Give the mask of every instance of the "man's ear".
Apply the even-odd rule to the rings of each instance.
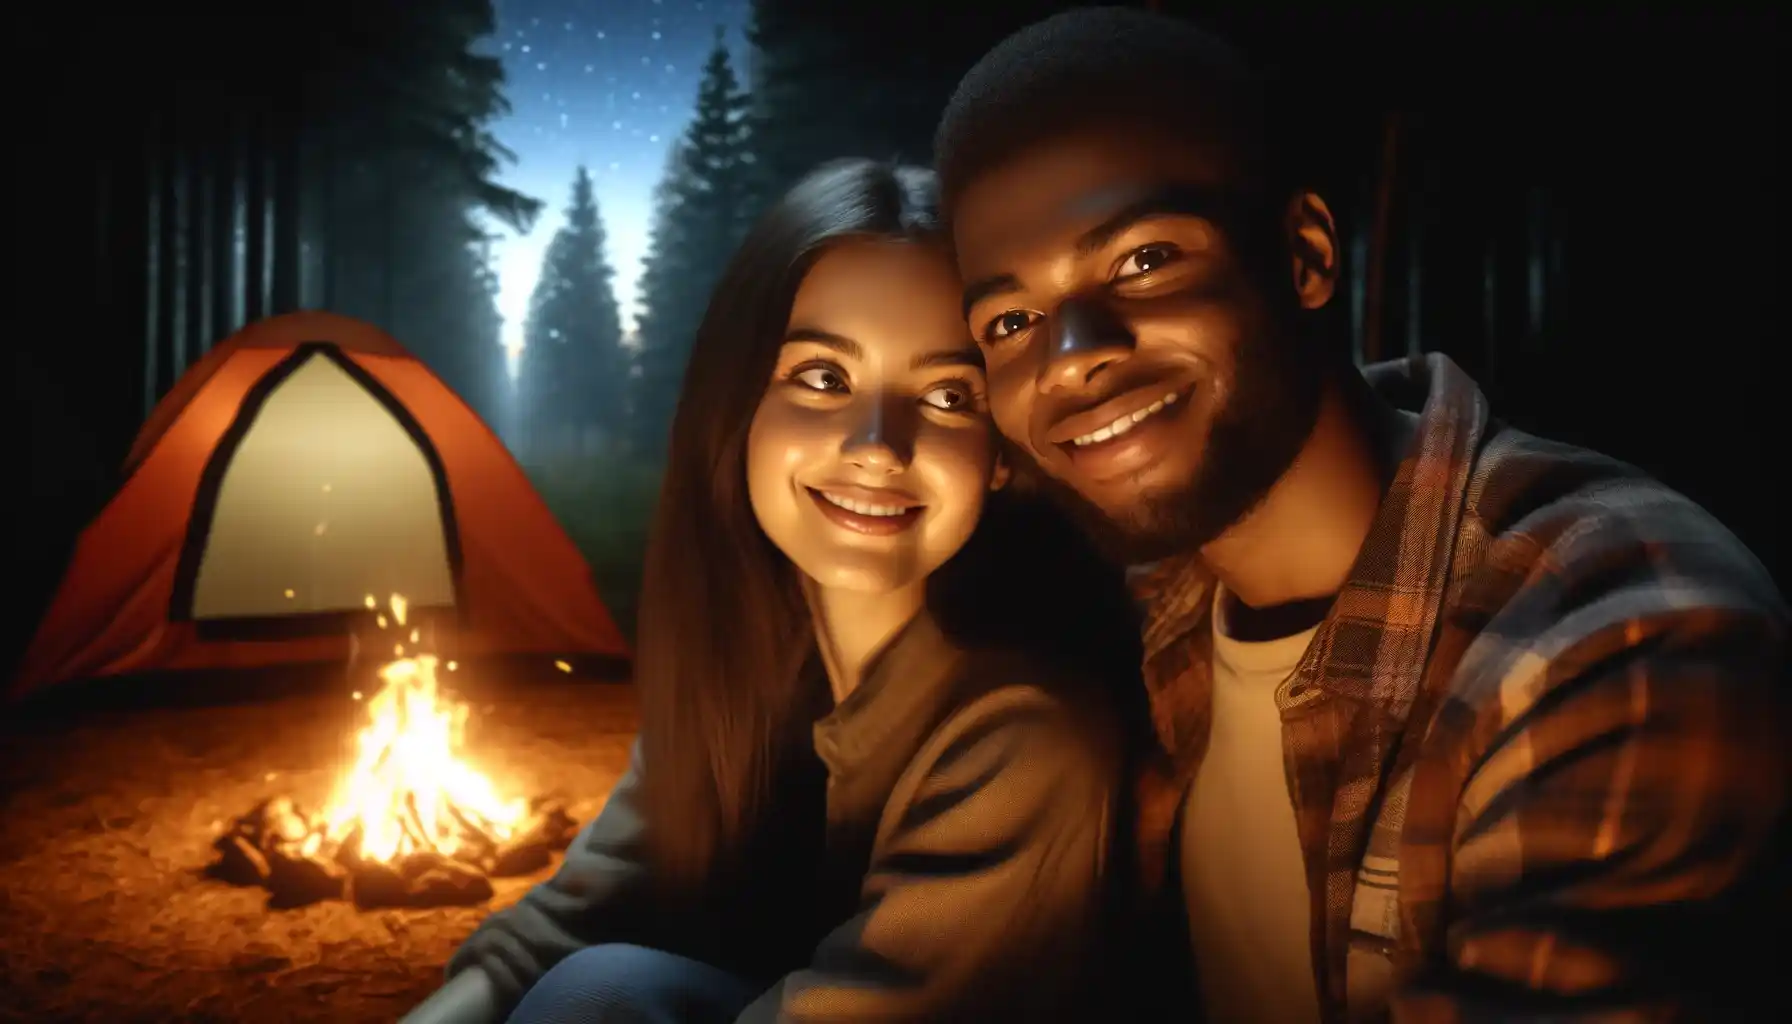
[[[998,455],[991,475],[989,488],[992,492],[1001,490],[1006,487],[1010,480],[1012,475],[1007,461],[1005,457]]]
[[[1324,307],[1335,294],[1339,269],[1339,244],[1335,220],[1322,196],[1310,191],[1300,191],[1291,198],[1285,212],[1284,223],[1292,259],[1292,284],[1301,307],[1310,310]]]

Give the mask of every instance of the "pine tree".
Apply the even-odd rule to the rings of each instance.
[[[656,452],[663,445],[691,347],[711,292],[744,233],[752,205],[752,180],[746,145],[745,101],[720,30],[706,62],[693,120],[673,150],[656,193],[655,218],[640,285],[642,306],[637,335],[640,347],[631,416],[637,442],[645,451]]]
[[[872,71],[851,58],[844,32],[813,6],[781,0],[752,0],[748,33],[752,56],[747,117],[753,161],[754,207],[762,209],[804,174],[832,157],[886,155],[886,148],[861,145],[863,135],[875,132],[879,120],[861,107],[857,117],[850,113],[861,90],[858,83]]]
[[[762,207],[817,165],[840,157],[868,157],[931,164],[932,137],[939,115],[959,78],[985,51],[1019,25],[1078,4],[1073,0],[1009,0],[1001,4],[970,3],[965,0],[912,0],[899,4],[818,3],[813,0],[751,0],[748,36],[752,45],[749,116],[758,192],[755,206]]]
[[[306,84],[304,103],[313,172],[302,200],[317,271],[305,289],[328,309],[372,321],[399,339],[494,427],[512,404],[489,252],[489,218],[516,231],[527,231],[541,204],[492,180],[512,156],[489,133],[491,123],[508,111],[500,60],[479,52],[480,40],[496,29],[491,0],[446,0],[432,5],[361,4],[342,14],[311,14],[339,27],[311,49],[319,72],[289,76]]]
[[[519,378],[520,419],[538,439],[614,438],[622,426],[627,369],[618,304],[613,289],[614,272],[605,254],[606,236],[588,170],[582,166],[576,172],[564,226],[557,231],[547,249],[525,327]]]

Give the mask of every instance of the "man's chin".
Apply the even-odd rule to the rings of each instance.
[[[1201,507],[1194,483],[1134,492],[1121,501],[1105,500],[1084,493],[1055,478],[1046,482],[1044,489],[1051,498],[1111,561],[1125,566],[1152,562],[1203,546],[1225,525],[1204,523],[1189,513]]]

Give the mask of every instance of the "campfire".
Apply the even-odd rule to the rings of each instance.
[[[443,692],[437,670],[456,667],[418,649],[420,630],[412,628],[379,672],[381,687],[366,703],[368,719],[356,738],[356,757],[323,810],[308,812],[287,795],[273,795],[230,824],[214,843],[220,858],[210,867],[213,875],[234,884],[266,887],[272,905],[290,907],[331,899],[350,899],[359,907],[468,905],[491,898],[491,878],[528,874],[545,867],[576,831],[563,801],[550,797],[504,799],[489,779],[459,756],[469,708]],[[391,596],[389,620],[371,595],[365,600],[381,629],[406,629],[406,603],[400,595]]]

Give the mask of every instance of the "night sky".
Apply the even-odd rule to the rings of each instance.
[[[545,201],[546,207],[529,235],[520,237],[500,227],[494,255],[500,284],[499,309],[505,319],[504,343],[515,352],[545,246],[561,224],[575,170],[582,162],[592,170],[626,329],[633,332],[637,279],[648,242],[652,196],[671,144],[690,122],[703,63],[719,26],[725,30],[738,75],[744,76],[748,0],[496,0],[498,31],[489,44],[504,62],[513,113],[493,126],[494,133],[519,159],[501,174],[502,183]]]

